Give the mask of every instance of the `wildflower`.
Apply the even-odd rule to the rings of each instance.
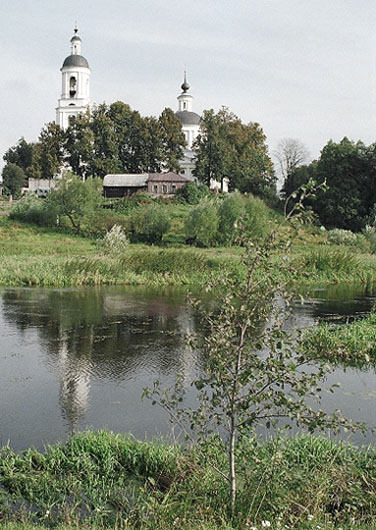
[[[266,520],[263,520],[261,524],[263,528],[269,528],[271,526],[271,522]]]
[[[310,521],[313,520],[313,515],[312,514],[308,514],[307,518],[309,522]]]

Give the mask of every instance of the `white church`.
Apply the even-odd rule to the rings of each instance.
[[[74,34],[70,41],[71,47],[71,53],[64,61],[61,69],[62,77],[62,85],[61,94],[56,111],[56,123],[65,130],[68,127],[70,118],[86,111],[90,104],[90,79],[91,71],[87,59],[81,54],[82,50],[82,41],[78,34],[77,26],[74,30]],[[178,109],[175,114],[182,124],[182,130],[185,136],[187,144],[184,153],[184,157],[181,162],[181,173],[188,179],[193,180],[192,171],[194,167],[194,154],[192,150],[193,143],[199,133],[200,125],[200,117],[197,113],[193,112],[193,96],[188,93],[190,87],[187,81],[185,72],[183,85],[181,85],[182,93],[177,97],[178,101]]]

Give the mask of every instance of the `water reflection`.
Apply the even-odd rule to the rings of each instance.
[[[176,289],[156,290],[141,287],[133,288],[106,287],[102,288],[50,289],[1,289],[0,328],[2,337],[0,383],[0,414],[1,422],[0,443],[5,443],[9,438],[14,449],[21,449],[33,444],[40,447],[42,443],[64,438],[68,433],[91,426],[95,428],[107,427],[119,432],[130,431],[140,437],[169,432],[170,428],[166,414],[140,401],[141,391],[158,377],[166,386],[171,385],[177,373],[183,375],[188,385],[195,373],[200,370],[200,358],[185,345],[185,335],[200,330],[200,319],[185,301],[185,292]],[[309,303],[295,305],[289,327],[306,327],[318,319],[336,320],[360,317],[370,310],[376,298],[371,291],[363,293],[353,287],[348,291],[336,288],[326,290],[315,290]],[[374,371],[359,377],[359,372],[340,369],[332,376],[344,380],[347,391],[356,395],[343,394],[340,399],[349,412],[348,416],[358,420],[366,411],[359,412],[359,396],[363,393],[363,399],[367,399],[374,386]],[[338,402],[331,403],[329,398],[328,407],[337,408]]]

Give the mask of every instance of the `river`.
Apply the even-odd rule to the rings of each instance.
[[[139,287],[102,287],[96,288],[45,289],[33,288],[0,288],[0,445],[9,443],[14,450],[22,450],[30,446],[40,449],[46,444],[65,439],[69,434],[78,430],[107,428],[116,432],[128,432],[141,439],[161,435],[176,436],[164,411],[141,399],[142,390],[157,378],[166,386],[171,386],[178,373],[183,376],[188,388],[192,377],[200,371],[200,355],[191,351],[185,344],[185,334],[200,330],[200,318],[186,302],[184,290],[178,289],[155,289]],[[376,299],[373,292],[364,292],[360,288],[337,286],[313,291],[310,299],[301,304],[297,302],[287,324],[292,327],[308,327],[319,319],[339,323],[364,316],[370,311]],[[376,425],[375,411],[376,377],[374,368],[365,371],[340,367],[329,378],[329,382],[340,382],[342,387],[333,394],[324,394],[323,407],[328,409],[341,408],[346,417]],[[373,443],[373,436],[356,434],[351,437],[355,443]]]

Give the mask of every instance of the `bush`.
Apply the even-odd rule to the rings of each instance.
[[[190,211],[185,223],[186,236],[200,246],[208,247],[215,245],[217,241],[219,222],[219,217],[217,208],[213,201],[207,198],[201,201],[195,208]]]
[[[99,243],[99,248],[105,252],[114,255],[119,255],[123,253],[126,249],[129,244],[129,241],[124,232],[121,226],[115,224]]]
[[[236,221],[243,215],[245,206],[245,198],[241,194],[236,192],[229,195],[225,198],[218,208],[219,220],[219,231],[218,238],[221,243],[226,244],[231,244],[234,240],[236,232]]]
[[[334,244],[343,245],[351,245],[356,242],[357,237],[354,233],[349,230],[335,228],[327,232],[328,241]]]
[[[12,209],[9,215],[10,218],[20,221],[47,227],[50,226],[56,226],[57,220],[57,213],[56,209],[47,204],[44,199],[38,198],[35,195],[29,194],[19,200],[17,204]]]
[[[112,229],[113,226],[117,225],[121,227],[126,234],[129,234],[131,230],[131,218],[128,216],[122,215],[111,210],[97,208],[86,214],[83,221],[83,232],[90,236],[103,236]]]
[[[247,236],[251,239],[264,239],[269,233],[271,229],[271,221],[269,213],[269,209],[262,200],[249,194],[246,199],[245,205],[244,226]]]
[[[131,224],[133,236],[136,240],[140,240],[152,244],[161,242],[164,234],[170,229],[170,220],[168,215],[162,206],[156,205],[141,208],[131,217]]]
[[[197,184],[196,182],[192,181],[177,190],[176,197],[182,201],[192,205],[196,205],[205,197],[209,195],[209,191],[208,187],[203,184]]]

